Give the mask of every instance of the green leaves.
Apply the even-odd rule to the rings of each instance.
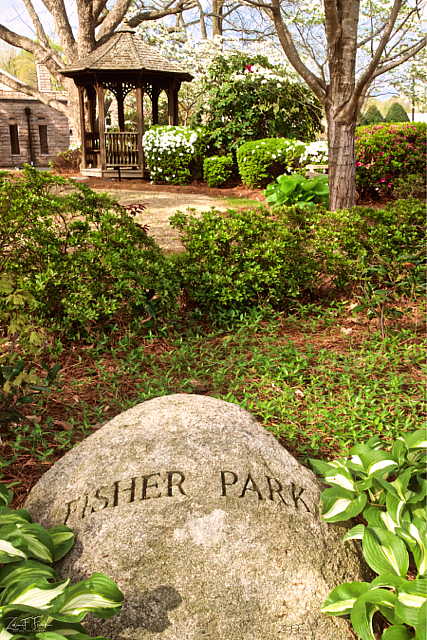
[[[301,208],[308,207],[314,207],[315,204],[322,204],[329,207],[329,195],[328,176],[324,175],[320,175],[311,179],[306,179],[298,174],[294,173],[289,176],[285,174],[278,177],[276,183],[268,185],[265,191],[263,192],[269,205],[273,207],[285,205],[289,206],[294,205]]]
[[[379,610],[392,625],[384,632],[382,639],[393,640],[426,639],[426,603],[427,599],[426,560],[426,513],[424,504],[426,485],[424,477],[426,440],[425,431],[417,430],[397,439],[389,451],[380,438],[376,437],[351,449],[351,459],[344,458],[327,463],[320,461],[310,461],[313,469],[324,476],[324,481],[332,486],[322,493],[323,507],[323,519],[328,522],[336,522],[361,513],[369,525],[358,524],[348,531],[343,540],[359,539],[362,543],[363,553],[368,564],[378,575],[370,585],[366,583],[346,583],[335,588],[323,603],[322,612],[331,615],[350,615],[354,629],[362,640],[376,640],[372,625],[373,615]],[[411,553],[419,570],[415,580],[407,580]]]
[[[23,508],[15,512],[5,506],[0,508],[0,562],[4,565],[0,570],[0,636],[5,640],[23,637],[29,640],[62,640],[67,637],[72,637],[76,640],[90,640],[80,623],[89,611],[100,618],[110,618],[120,610],[124,596],[113,581],[102,573],[96,573],[90,578],[71,586],[69,578],[61,581],[53,568],[48,565],[64,556],[72,547],[74,536],[71,530],[62,524],[47,531],[40,525],[32,523],[29,514]],[[9,503],[12,495],[0,484],[0,493],[5,504]],[[106,640],[99,636],[99,640]]]

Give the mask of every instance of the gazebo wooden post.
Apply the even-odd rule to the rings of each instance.
[[[121,83],[120,81],[117,85],[117,96],[118,114],[119,130],[123,133],[125,129],[124,120],[124,107],[123,88]]]
[[[138,138],[137,136],[138,152],[138,163],[139,169],[144,170],[145,161],[143,152],[142,137],[144,133],[144,125],[143,102],[143,96],[144,92],[142,87],[140,85],[136,87],[136,104],[137,126]]]
[[[168,94],[168,121],[169,125],[176,126],[178,125],[178,102],[177,98],[178,92],[177,83],[175,79],[169,83]]]
[[[160,92],[161,94],[161,89],[157,87],[153,86],[152,89],[152,124],[154,125],[158,125],[158,103]]]
[[[103,85],[97,85],[96,89],[98,104],[99,135],[100,143],[100,167],[102,171],[106,171],[106,151],[105,128],[105,120],[104,97],[104,89]]]
[[[84,94],[84,89],[81,85],[78,88],[79,101],[80,119],[80,129],[81,143],[82,157],[81,168],[86,170],[87,166],[86,138],[85,123],[85,117]]]
[[[88,104],[88,126],[89,132],[94,133],[95,131],[96,107],[96,95],[92,87],[88,86],[86,89]]]

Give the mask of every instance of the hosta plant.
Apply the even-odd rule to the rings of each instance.
[[[284,205],[291,206],[293,205],[301,208],[312,207],[316,204],[320,204],[329,205],[329,196],[328,175],[320,175],[310,179],[306,179],[302,176],[293,172],[290,176],[285,174],[278,177],[276,182],[268,185],[265,191],[263,192],[269,205],[273,207]]]
[[[354,629],[362,640],[378,640],[373,630],[373,616],[378,610],[391,625],[382,633],[382,640],[426,640],[427,562],[426,529],[426,493],[427,483],[425,477],[427,438],[425,430],[418,430],[397,439],[392,448],[387,448],[377,435],[365,444],[356,445],[350,451],[352,457],[338,459],[328,463],[316,460],[310,461],[313,468],[330,487],[322,493],[323,519],[330,523],[347,520],[361,514],[367,524],[359,524],[350,529],[343,540],[361,539],[365,560],[378,575],[371,583],[363,582],[344,583],[335,588],[323,603],[322,612],[328,615],[349,615]],[[407,574],[411,557],[416,568],[416,576]]]
[[[89,578],[71,586],[70,579],[60,580],[56,572],[50,565],[63,557],[74,544],[74,533],[67,527],[61,524],[49,530],[34,522],[26,509],[12,510],[9,506],[13,493],[4,486],[0,484],[0,562],[3,566],[0,570],[0,635],[3,640],[13,640],[24,637],[30,640],[64,640],[71,637],[75,640],[90,640],[84,628],[80,623],[89,612],[101,618],[109,618],[118,613],[122,605],[123,595],[114,582],[103,573],[95,573]]]

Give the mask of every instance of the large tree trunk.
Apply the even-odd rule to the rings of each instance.
[[[328,154],[330,201],[329,208],[332,211],[339,209],[354,207],[356,203],[356,188],[355,184],[356,176],[355,137],[356,121],[349,124],[343,124],[333,118],[331,114],[327,114],[328,130]]]

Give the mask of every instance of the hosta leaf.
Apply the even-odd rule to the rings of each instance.
[[[53,568],[34,560],[24,560],[22,561],[7,565],[0,570],[0,588],[4,588],[14,583],[30,578],[36,581],[40,578],[52,579],[55,581],[59,581],[59,577]]]
[[[54,544],[49,534],[41,525],[33,523],[30,524],[26,523],[24,524],[18,524],[17,526],[23,535],[28,545],[28,556],[31,556],[43,562],[52,563],[54,560]]]
[[[416,627],[419,635],[420,640],[427,640],[427,600],[421,606],[418,613],[417,623]]]
[[[322,460],[316,460],[311,458],[308,460],[312,470],[318,475],[323,476],[330,474],[331,471],[335,470],[335,467],[328,463]]]
[[[5,563],[16,562],[22,559],[22,558],[27,559],[27,555],[28,545],[21,531],[17,527],[16,525],[6,525],[0,528],[0,563],[5,564]]]
[[[327,474],[324,479],[325,483],[330,484],[337,485],[349,491],[355,491],[355,484],[353,479],[351,475],[348,471],[343,469],[338,469],[340,470],[335,470],[331,473]]]
[[[386,628],[381,637],[381,640],[412,640],[415,638],[415,634],[407,627],[403,625],[393,625],[387,629]]]
[[[403,473],[398,474],[395,480],[391,484],[395,489],[400,499],[406,501],[406,495],[408,488],[409,481],[411,480],[412,474],[411,468],[407,468]]]
[[[373,616],[376,611],[381,611],[389,621],[394,621],[394,605],[396,598],[395,594],[383,589],[375,589],[363,593],[356,601],[350,614],[353,627],[356,633],[360,636],[361,640],[377,640],[373,632],[372,623]]]
[[[86,631],[83,626],[79,623],[64,622],[55,620],[48,614],[46,620],[49,625],[49,631],[57,633],[65,637],[71,637],[75,638],[79,635],[86,635]]]
[[[48,620],[46,612],[37,608],[21,605],[7,606],[2,609],[2,619],[0,625],[4,627],[6,631],[17,636],[22,636],[26,638],[30,637],[34,638],[36,633],[49,629]]]
[[[52,540],[54,547],[54,562],[56,562],[68,553],[68,552],[72,547],[74,543],[74,535],[71,529],[70,529],[64,525],[58,525],[47,531]]]
[[[403,540],[404,540],[412,553],[417,567],[419,576],[424,576],[427,572],[427,554],[426,531],[426,523],[425,519],[415,517],[411,523],[406,523],[400,528],[396,530],[396,534]]]
[[[59,619],[58,614],[75,616],[78,621],[82,620],[85,615],[89,611],[102,618],[110,618],[120,610],[124,596],[115,583],[105,575],[101,573],[94,573],[92,577],[86,580],[79,582],[68,590],[64,602],[54,615],[55,619]]]
[[[386,505],[387,511],[381,514],[381,519],[385,524],[387,528],[394,533],[395,528],[401,525],[405,509],[405,502],[402,500],[397,498],[391,494],[387,494],[386,501]]]
[[[357,598],[362,594],[367,591],[370,587],[369,583],[363,582],[352,582],[350,583],[344,583],[333,589],[322,605],[321,609],[322,613],[329,615],[346,615],[350,613]]]
[[[2,484],[0,484],[0,504],[7,506],[9,505],[13,497],[13,493],[11,490],[7,489],[7,487]]]
[[[353,492],[348,491],[339,487],[335,487],[330,489],[326,489],[322,494],[323,508],[323,519],[327,522],[335,522],[344,521],[356,516],[362,511],[366,503],[367,498],[366,494],[360,494],[356,496]]]
[[[36,581],[30,578],[10,585],[0,594],[0,606],[13,605],[23,605],[43,610],[52,606],[53,601],[64,593],[70,583],[70,579],[52,584],[47,582],[46,578],[40,578]]]
[[[400,466],[406,462],[407,458],[408,448],[405,441],[402,437],[398,437],[395,442],[392,449],[392,453],[393,457],[397,460]]]
[[[371,587],[376,588],[385,587],[397,589],[406,582],[406,578],[399,576],[395,574],[388,573],[386,574],[382,574],[376,578],[371,582]]]
[[[9,524],[13,524],[17,522],[21,522],[23,523],[28,522],[32,522],[30,515],[26,509],[11,509],[8,507],[2,506],[4,507],[0,507],[0,526]]]
[[[363,537],[363,552],[367,562],[374,571],[379,574],[388,573],[395,573],[401,576],[406,576],[409,564],[409,556],[404,543],[398,536],[384,529],[374,528],[366,528]]]
[[[390,452],[378,451],[374,450],[367,453],[360,453],[360,457],[369,476],[379,477],[385,477],[399,465]]]
[[[425,429],[421,429],[405,435],[404,439],[409,450],[410,449],[427,449],[427,434]]]
[[[427,581],[424,579],[415,579],[417,580],[407,581],[406,584],[400,587],[397,594],[396,607],[396,613],[403,622],[414,627],[418,625],[418,616],[421,608],[427,600]]]
[[[365,526],[362,524],[358,525],[357,525],[351,529],[345,534],[343,538],[343,542],[344,542],[351,539],[363,539],[363,537]]]

